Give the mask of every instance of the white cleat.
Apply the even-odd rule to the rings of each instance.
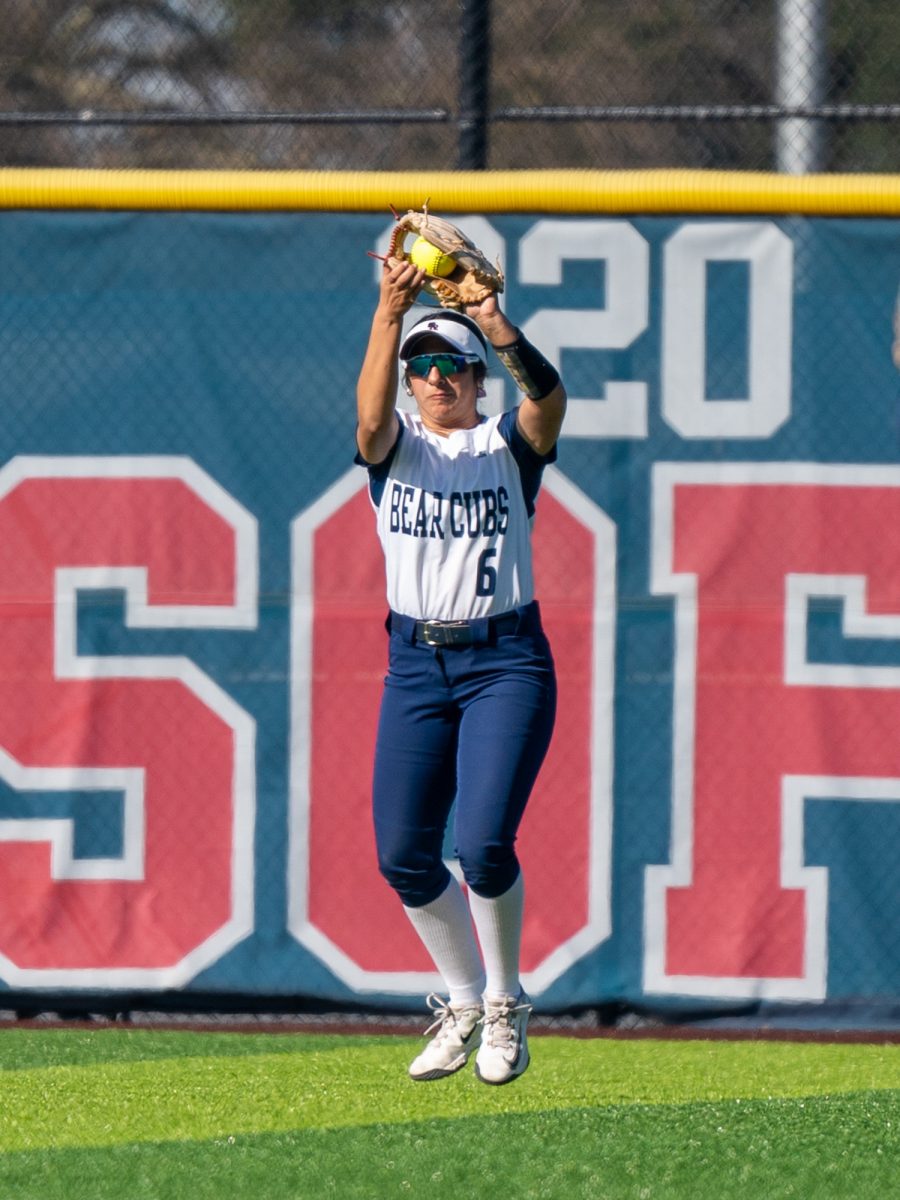
[[[523,992],[517,997],[507,997],[499,999],[485,999],[485,1011],[482,1023],[481,1044],[476,1056],[475,1071],[478,1078],[487,1084],[500,1085],[510,1082],[523,1074],[529,1065],[530,1057],[527,1043],[526,1030],[532,1007],[529,999]]]
[[[436,1015],[436,1019],[425,1032],[426,1036],[434,1033],[434,1037],[410,1065],[408,1073],[414,1081],[428,1081],[442,1078],[454,1073],[463,1067],[472,1053],[479,1048],[483,1011],[480,1005],[452,1007],[434,993],[427,997],[427,1004]]]

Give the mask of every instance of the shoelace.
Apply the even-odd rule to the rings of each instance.
[[[488,1045],[493,1048],[507,1049],[514,1045],[516,1034],[513,1017],[517,1012],[532,1012],[533,1006],[529,1003],[507,1002],[487,1009],[482,1020],[485,1038]]]
[[[443,998],[434,992],[426,998],[426,1003],[436,1016],[434,1022],[424,1031],[424,1037],[436,1032],[436,1041],[448,1036],[458,1025],[458,1015]]]

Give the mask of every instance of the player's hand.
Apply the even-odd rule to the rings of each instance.
[[[495,345],[507,345],[515,341],[518,331],[501,310],[497,293],[492,293],[478,303],[465,305],[465,313],[474,320],[490,342]]]
[[[465,314],[480,323],[480,318],[489,320],[498,314],[502,315],[497,293],[491,293],[479,302],[464,305]]]
[[[390,258],[385,259],[380,285],[380,306],[388,316],[403,316],[416,300],[426,277],[425,272],[409,262]]]

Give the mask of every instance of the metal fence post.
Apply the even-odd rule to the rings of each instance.
[[[822,105],[825,91],[827,0],[779,0],[777,20],[777,102],[788,108],[809,107]],[[776,170],[791,174],[802,174],[823,170],[824,141],[821,121],[802,117],[792,117],[778,121],[776,133]]]
[[[459,34],[459,122],[458,167],[463,170],[483,170],[487,167],[488,145],[488,103],[491,62],[490,32],[491,16],[491,0],[462,0]]]

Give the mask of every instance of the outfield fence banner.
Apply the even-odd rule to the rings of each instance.
[[[377,873],[369,806],[375,723],[386,658],[383,568],[363,469],[354,466],[355,385],[376,297],[379,262],[393,224],[389,212],[9,211],[0,212],[0,973],[8,992],[249,996],[272,1001],[415,1008],[438,982],[395,897]],[[506,272],[506,311],[562,370],[571,400],[557,464],[547,472],[534,528],[537,586],[561,681],[557,733],[519,837],[527,894],[523,952],[526,987],[545,1012],[609,1004],[715,1013],[735,1004],[897,1005],[900,986],[900,375],[892,359],[892,325],[900,275],[900,225],[891,217],[482,213],[453,216]],[[477,492],[455,498],[452,534],[478,538],[489,532]],[[493,360],[484,405],[492,413],[515,404],[514,385]],[[412,495],[398,498],[397,519],[414,536],[433,536]]]

